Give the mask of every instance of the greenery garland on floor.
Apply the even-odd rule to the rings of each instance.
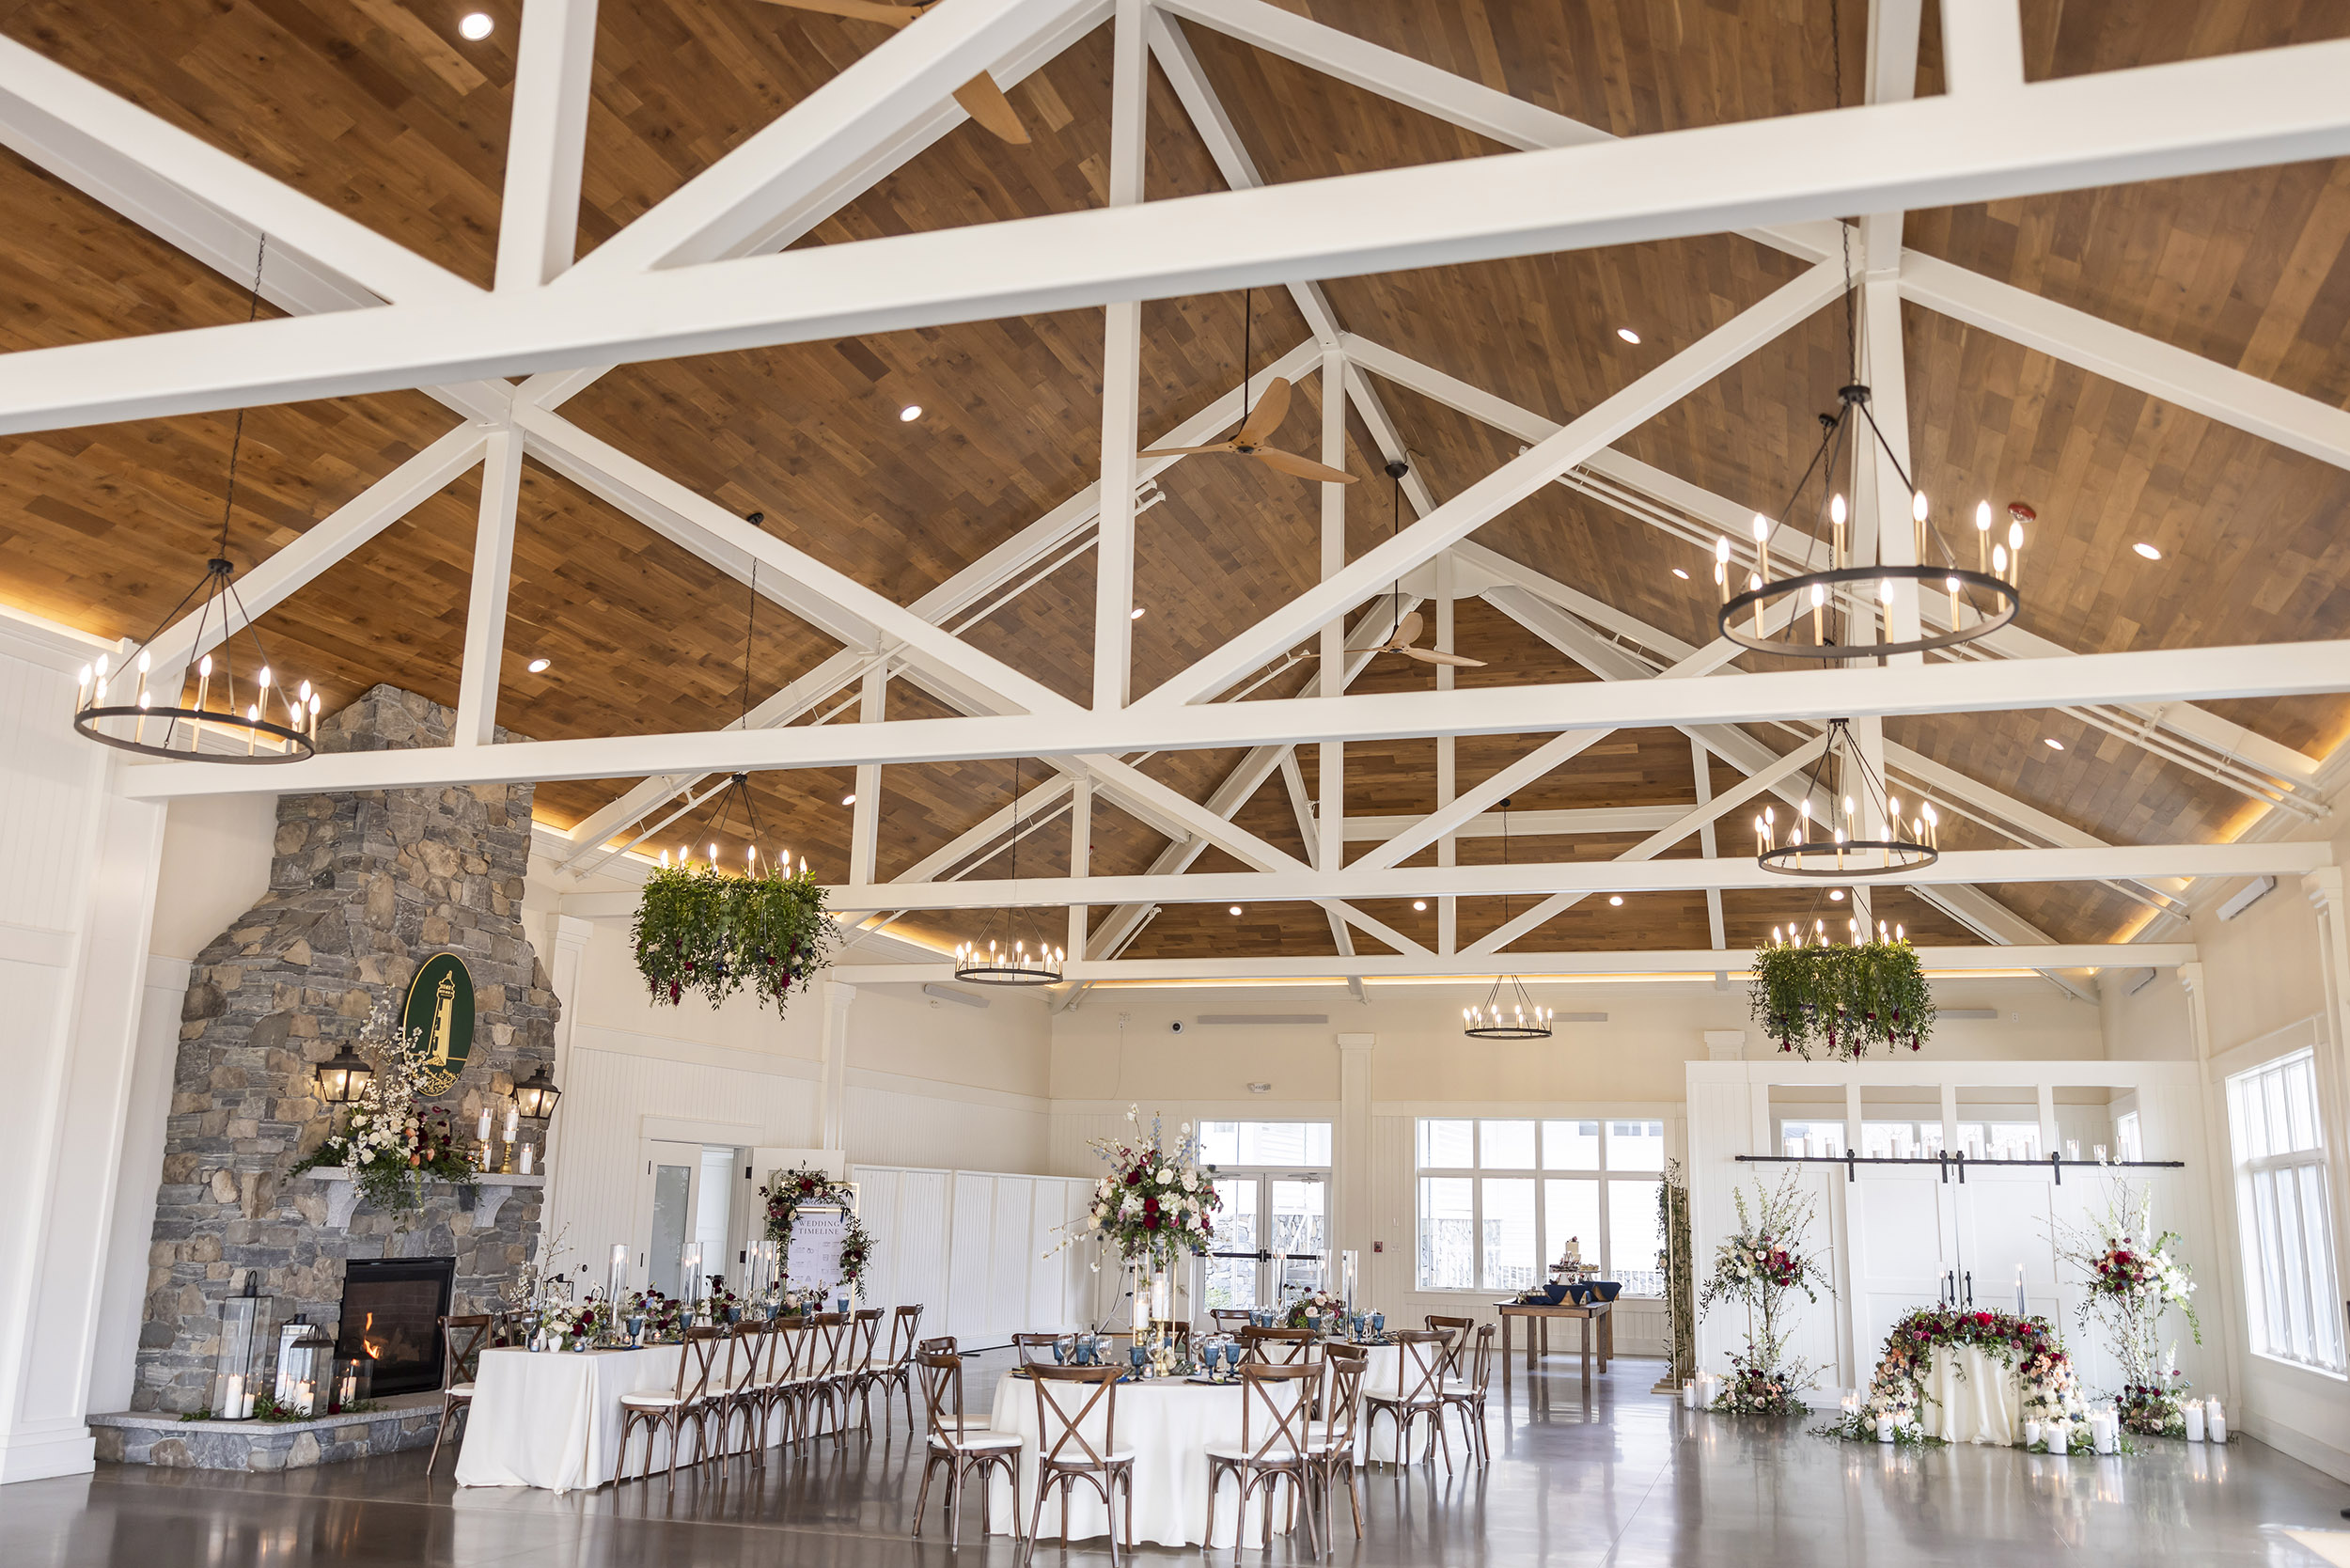
[[[748,983],[762,1004],[783,1012],[795,984],[801,986],[829,964],[838,932],[825,910],[823,887],[805,870],[795,874],[776,870],[740,877],[705,866],[659,869],[650,873],[642,892],[633,932],[637,966],[656,1002],[677,1006],[688,991],[704,997],[714,1010]]]
[[[1779,1049],[1810,1059],[1816,1048],[1840,1059],[1860,1059],[1875,1045],[1919,1050],[1933,1032],[1937,1008],[1915,951],[1905,940],[1896,939],[1842,945],[1776,940],[1757,948],[1749,984],[1751,1014],[1779,1043]]]

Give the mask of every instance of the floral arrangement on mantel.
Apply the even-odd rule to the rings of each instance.
[[[462,1147],[445,1109],[422,1104],[423,1063],[427,1054],[420,1028],[402,1035],[394,1023],[393,1002],[387,997],[378,1003],[355,1045],[375,1068],[342,1126],[293,1167],[291,1175],[317,1168],[348,1168],[363,1198],[379,1211],[395,1212],[421,1206],[423,1181],[431,1178],[466,1188],[475,1184],[478,1173],[472,1155]]]
[[[751,875],[728,875],[711,865],[661,867],[650,873],[641,894],[633,932],[637,967],[656,1003],[677,1006],[690,991],[716,1008],[748,984],[763,1005],[782,1013],[793,993],[829,964],[838,931],[824,908],[825,890],[804,868],[795,874],[777,867]]]
[[[1810,1059],[1816,1049],[1837,1059],[1857,1060],[1876,1045],[1918,1051],[1932,1035],[1937,1009],[1914,949],[1903,938],[1846,944],[1794,940],[1775,931],[1773,939],[1756,949],[1750,979],[1750,1012],[1784,1051]]]
[[[2080,1270],[2087,1288],[2077,1312],[2083,1328],[2100,1327],[2112,1345],[2123,1384],[2115,1400],[2116,1412],[2124,1430],[2144,1435],[2183,1436],[2186,1428],[2183,1401],[2190,1386],[2175,1365],[2176,1343],[2162,1351],[2160,1329],[2164,1316],[2174,1308],[2184,1315],[2196,1343],[2201,1344],[2200,1322],[2190,1298],[2196,1287],[2187,1265],[2175,1255],[2182,1239],[2173,1231],[2155,1232],[2151,1215],[2152,1196],[2118,1180],[2112,1184],[2105,1210],[2081,1228],[2057,1228],[2056,1257]]]
[[[1819,1370],[1788,1358],[1792,1330],[1781,1323],[1787,1294],[1797,1290],[1815,1304],[1821,1292],[1835,1294],[1825,1272],[1805,1248],[1814,1214],[1814,1199],[1803,1187],[1801,1171],[1791,1171],[1776,1189],[1757,1183],[1752,1210],[1745,1191],[1732,1189],[1739,1225],[1736,1232],[1720,1244],[1698,1303],[1700,1316],[1724,1304],[1743,1305],[1748,1316],[1745,1348],[1731,1354],[1731,1374],[1713,1407],[1723,1414],[1801,1415],[1809,1412],[1798,1392],[1815,1379]]]
[[[1927,1396],[1923,1384],[1936,1352],[1951,1348],[1972,1348],[2013,1370],[2017,1378],[2021,1419],[2040,1422],[2050,1435],[2042,1445],[2042,1451],[2089,1451],[2092,1440],[2081,1419],[2086,1410],[2071,1364],[2046,1320],[1989,1309],[1919,1309],[1896,1324],[1887,1338],[1859,1412],[1819,1430],[1821,1435],[1865,1442],[1875,1442],[1877,1419],[1892,1417],[1897,1444],[1937,1445],[1942,1441],[1924,1435],[1919,1419]]]
[[[1142,1134],[1137,1106],[1130,1105],[1126,1120],[1134,1131],[1124,1138],[1095,1138],[1089,1144],[1112,1167],[1109,1174],[1098,1180],[1084,1218],[1064,1229],[1062,1246],[1083,1235],[1098,1235],[1127,1263],[1148,1262],[1157,1271],[1168,1271],[1183,1257],[1204,1254],[1214,1235],[1214,1217],[1222,1205],[1214,1182],[1214,1168],[1200,1162],[1201,1146],[1189,1121],[1182,1122],[1173,1144],[1166,1138],[1162,1120],[1154,1116],[1147,1137]]]
[[[844,1213],[846,1223],[841,1254],[842,1286],[863,1300],[865,1294],[864,1278],[870,1261],[872,1239],[858,1221],[854,1191],[818,1168],[807,1166],[774,1173],[760,1191],[766,1207],[765,1235],[776,1243],[777,1259],[789,1262],[791,1231],[798,1210],[805,1206],[838,1206]],[[786,1290],[786,1301],[800,1301],[800,1294]]]

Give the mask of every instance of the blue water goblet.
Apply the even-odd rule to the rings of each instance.
[[[1137,1374],[1142,1371],[1146,1357],[1146,1349],[1141,1343],[1135,1343],[1130,1346],[1130,1365]]]
[[[1052,1348],[1054,1360],[1057,1365],[1065,1364],[1065,1341],[1056,1337]]]

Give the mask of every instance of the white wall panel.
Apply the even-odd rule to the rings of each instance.
[[[993,1176],[957,1171],[952,1176],[951,1237],[964,1245],[949,1247],[946,1330],[974,1343],[983,1342],[989,1316],[989,1292],[993,1274],[987,1240],[993,1238],[996,1184]],[[981,1239],[981,1246],[970,1245],[973,1238]]]
[[[933,1094],[908,1088],[920,1080],[896,1079],[888,1088],[859,1080],[862,1075],[852,1069],[845,1100],[845,1146],[851,1161],[867,1164],[964,1169],[1036,1170],[1047,1162],[1050,1118],[1040,1102],[941,1084]]]

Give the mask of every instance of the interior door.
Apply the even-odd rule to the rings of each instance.
[[[644,1170],[636,1207],[637,1267],[638,1277],[666,1295],[677,1295],[682,1281],[681,1256],[684,1245],[694,1237],[703,1159],[702,1144],[644,1138],[641,1142]]]
[[[1956,1256],[1956,1184],[1945,1182],[1938,1165],[1860,1167],[1859,1180],[1846,1187],[1851,1244],[1854,1251],[1856,1366],[1870,1369],[1891,1326],[1912,1309],[1941,1300]]]
[[[1276,1302],[1328,1286],[1327,1219],[1327,1183],[1321,1175],[1269,1175],[1264,1178],[1264,1210],[1270,1220],[1261,1288],[1268,1301]]]

